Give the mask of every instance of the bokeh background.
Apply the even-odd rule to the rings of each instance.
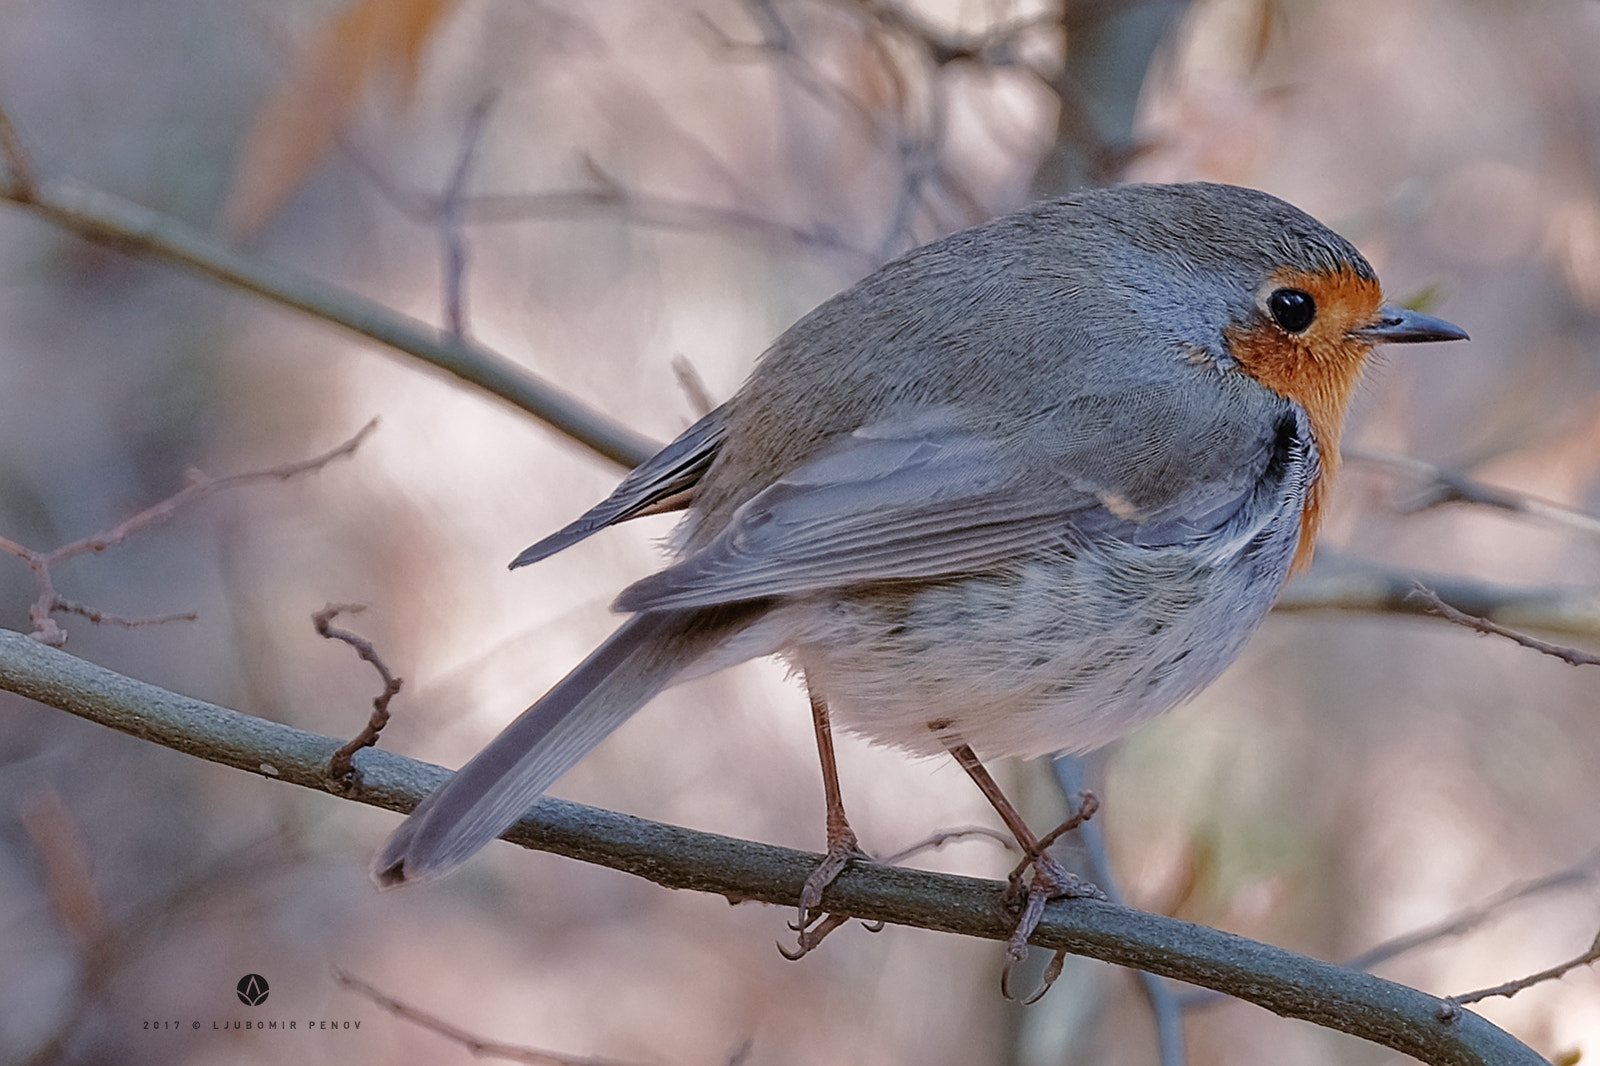
[[[731,393],[769,339],[813,305],[900,250],[1083,180],[1207,178],[1255,185],[1293,200],[1360,244],[1398,299],[1418,298],[1472,332],[1471,344],[1397,350],[1368,377],[1348,441],[1365,451],[1409,455],[1593,513],[1600,457],[1600,8],[1588,0],[1207,0],[1171,5],[1050,3],[801,0],[409,3],[15,0],[0,6],[0,99],[40,171],[71,174],[423,320],[445,321],[449,232],[467,248],[463,307],[470,334],[639,431],[666,441],[698,415],[675,359],[714,401]],[[364,870],[396,816],[201,763],[10,696],[0,697],[0,1061],[79,1063],[465,1063],[470,1052],[336,983],[336,967],[485,1038],[632,1064],[1156,1062],[1149,1009],[1128,973],[1077,961],[1043,1004],[1023,1011],[999,999],[1000,947],[911,930],[845,928],[799,964],[780,959],[787,912],[667,891],[610,871],[496,845],[441,885],[377,895]],[[230,473],[307,457],[382,419],[360,452],[312,477],[220,495],[118,549],[61,568],[63,594],[127,616],[197,610],[198,622],[123,630],[66,618],[72,651],[150,682],[308,729],[348,736],[364,721],[377,682],[346,648],[317,638],[309,616],[330,600],[368,605],[343,622],[369,636],[406,683],[385,746],[457,766],[609,631],[613,593],[657,564],[670,519],[635,522],[516,575],[505,561],[609,491],[620,471],[518,412],[370,344],[161,265],[88,244],[8,207],[0,210],[0,535],[43,549],[111,525],[180,486],[187,467]],[[1592,853],[1600,842],[1598,674],[1445,624],[1370,610],[1279,612],[1221,683],[1096,764],[1106,834],[1129,901],[1335,960],[1475,908],[1513,885],[1570,869],[1572,878],[1381,965],[1377,972],[1442,995],[1500,983],[1578,954],[1600,926]],[[803,694],[768,662],[666,694],[561,782],[555,794],[697,828],[816,850],[823,811]],[[1504,588],[1593,589],[1599,559],[1593,534],[1465,505],[1410,512],[1419,482],[1395,466],[1352,459],[1302,603],[1334,572],[1374,565]],[[993,820],[958,768],[844,741],[840,753],[847,802],[866,847],[887,854],[942,828]],[[1206,1002],[1187,1013],[1191,1063],[1363,1064],[1396,1061],[1387,1051],[1235,1002]],[[1481,1009],[1550,1058],[1600,1054],[1600,977],[1585,969]],[[23,564],[0,557],[0,624],[25,629],[34,586]],[[1011,860],[979,840],[914,861],[996,877]],[[260,1032],[213,1028],[256,1016],[360,1023],[360,1031]],[[1046,823],[1052,803],[1043,766],[997,767]],[[272,999],[253,1016],[232,991],[252,971],[270,979]],[[74,860],[88,873],[73,910],[49,874]],[[1523,621],[1572,644],[1595,635],[1531,612]],[[465,156],[456,231],[438,206]]]

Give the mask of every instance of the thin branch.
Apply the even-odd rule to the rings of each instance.
[[[319,456],[265,470],[215,477],[191,469],[184,488],[118,524],[109,531],[101,531],[44,553],[0,536],[0,551],[23,560],[34,574],[39,593],[29,610],[33,638],[56,647],[65,644],[68,635],[51,617],[58,611],[74,612],[97,623],[104,622],[132,627],[195,619],[193,612],[143,618],[124,618],[60,597],[54,586],[53,568],[62,562],[84,554],[101,553],[124,542],[127,538],[172,519],[180,510],[217,491],[268,480],[286,480],[320,469],[335,459],[350,455],[378,425],[375,418],[346,442]]]
[[[1354,560],[1323,550],[1311,572],[1293,580],[1276,603],[1275,610],[1286,612],[1333,610],[1436,618],[1424,603],[1411,595],[1418,581],[1435,591],[1439,597],[1455,609],[1514,628],[1591,639],[1600,638],[1600,592],[1568,586],[1514,587],[1449,576],[1397,570],[1366,561]]]
[[[809,227],[783,222],[750,210],[652,195],[613,184],[600,184],[595,187],[530,193],[479,194],[462,203],[462,221],[472,224],[499,223],[554,217],[567,218],[587,213],[615,214],[633,224],[661,229],[703,232],[713,230],[747,233],[762,238],[839,254],[855,269],[866,271],[881,265],[882,260],[849,242],[840,234],[822,225]]]
[[[461,214],[473,161],[495,99],[493,92],[485,95],[470,110],[458,157],[449,179],[439,199],[439,228],[444,257],[443,278],[446,327],[452,337],[460,341],[466,337],[465,288],[467,253],[461,226]]]
[[[1344,965],[1353,969],[1368,971],[1388,961],[1447,938],[1462,936],[1486,923],[1512,904],[1544,894],[1594,881],[1600,870],[1600,849],[1595,849],[1580,860],[1550,874],[1508,886],[1482,902],[1446,918],[1387,940],[1345,961]],[[1183,1009],[1199,1009],[1221,1003],[1226,997],[1213,991],[1185,994],[1178,999]]]
[[[885,865],[898,865],[924,852],[941,850],[946,844],[979,836],[999,845],[1005,850],[1012,851],[1018,850],[1015,840],[1010,834],[985,826],[967,826],[938,831],[893,853],[873,860]]]
[[[1160,1066],[1184,1066],[1187,1060],[1183,1024],[1184,1006],[1170,983],[1155,973],[1136,971],[1141,990],[1150,1006],[1156,1030]],[[1091,820],[1082,824],[1077,831],[1090,880],[1104,891],[1109,902],[1121,907],[1126,903],[1112,865],[1103,822]],[[1085,756],[1058,756],[1051,761],[1052,775],[1064,796],[1084,793],[1088,786],[1088,764]]]
[[[704,416],[717,406],[696,367],[683,355],[679,354],[672,357],[671,366],[675,377],[692,411],[697,419]]]
[[[1521,646],[1559,659],[1571,665],[1600,665],[1600,657],[1571,648],[1546,642],[1478,616],[1470,615],[1447,604],[1433,591],[1418,581],[1414,586],[1412,596],[1424,604],[1427,610],[1450,622],[1486,635],[1494,635],[1508,639]]]
[[[196,612],[180,612],[161,615],[141,617],[125,617],[109,613],[75,601],[67,600],[57,596],[54,602],[56,611],[76,614],[96,624],[106,624],[129,628],[168,624],[183,621],[196,621],[199,617]]]
[[[372,985],[336,968],[333,974],[337,983],[370,1000],[380,1008],[397,1017],[411,1022],[463,1047],[474,1057],[503,1059],[538,1066],[630,1066],[614,1060],[569,1055],[489,1040],[384,993]]]
[[[1410,514],[1451,503],[1470,503],[1540,520],[1594,536],[1600,536],[1600,519],[1580,511],[1524,493],[1489,485],[1473,478],[1461,471],[1440,467],[1412,457],[1371,449],[1351,447],[1343,450],[1345,457],[1404,472],[1423,482],[1417,497],[1396,505],[1401,514]]]
[[[337,459],[351,456],[376,428],[379,422],[375,417],[350,438],[330,450],[310,458],[265,469],[229,475],[211,476],[197,470],[190,470],[185,488],[132,516],[106,532],[93,534],[57,548],[45,555],[52,565],[78,555],[102,552],[123,542],[130,536],[168,521],[180,510],[216,492],[266,481],[286,481],[321,469]]]
[[[6,112],[0,108],[0,159],[3,159],[9,172],[9,179],[5,192],[6,197],[21,202],[33,201],[37,193],[37,181],[33,167],[19,135]]]
[[[1573,969],[1600,961],[1600,933],[1585,952],[1565,962],[1537,973],[1496,986],[1460,995],[1448,997],[1448,1003],[1462,1005],[1493,997],[1510,997],[1521,991],[1543,982],[1558,979]]]
[[[1540,1066],[1544,1061],[1524,1045],[1468,1010],[1445,1011],[1448,1002],[1412,989],[1202,926],[1090,900],[1050,903],[1032,941],[1043,948],[1065,950],[1228,992],[1278,1013],[1360,1036],[1441,1066]],[[91,664],[12,632],[0,630],[0,688],[200,758],[326,792],[325,766],[339,741],[175,694]],[[662,885],[794,908],[817,855],[673,827],[545,797],[507,836],[516,843],[633,873]],[[826,893],[822,905],[831,912],[1000,941],[1008,939],[1016,919],[1004,906],[1004,883],[858,862],[847,869]],[[351,798],[376,806],[407,812],[449,776],[446,771],[374,748],[357,753],[363,783]]]
[[[1483,924],[1509,905],[1538,895],[1594,880],[1600,864],[1600,848],[1575,863],[1548,875],[1509,886],[1481,903],[1448,918],[1386,941],[1347,961],[1346,965],[1356,969],[1367,970],[1423,946],[1451,937],[1463,935]]]
[[[329,604],[313,616],[313,624],[318,634],[325,638],[342,641],[353,648],[360,658],[373,666],[383,683],[383,689],[373,700],[373,710],[362,730],[333,754],[328,764],[328,778],[338,791],[347,792],[359,785],[359,776],[352,765],[352,758],[357,751],[376,744],[390,717],[388,706],[402,688],[403,680],[392,673],[378,654],[371,642],[349,631],[332,626],[332,619],[342,613],[356,613],[366,609],[362,604]]]
[[[31,195],[23,199],[15,188],[0,189],[0,200],[12,202],[77,235],[129,253],[170,262],[213,280],[361,335],[453,376],[535,416],[556,431],[625,467],[634,467],[658,450],[655,443],[564,393],[507,358],[469,340],[451,337],[431,326],[326,281],[243,254],[173,218],[65,178],[40,178]]]

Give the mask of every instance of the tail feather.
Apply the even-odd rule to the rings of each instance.
[[[428,796],[392,835],[371,866],[372,879],[383,888],[435,878],[452,869],[517,822],[547,788],[647,702],[761,611],[754,604],[693,610],[643,612],[631,618],[543,698],[530,707],[444,785]]]

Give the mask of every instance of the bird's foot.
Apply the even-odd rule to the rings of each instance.
[[[807,878],[802,887],[798,918],[790,927],[799,934],[797,947],[792,952],[780,945],[778,950],[788,959],[797,960],[811,951],[831,932],[850,920],[850,915],[824,912],[820,909],[823,893],[854,859],[871,859],[859,846],[856,835],[842,819],[829,818],[828,849],[821,862]]]
[[[1001,993],[1008,999],[1016,999],[1010,988],[1013,969],[1029,956],[1029,940],[1042,918],[1046,904],[1053,899],[1106,899],[1105,894],[1099,888],[1069,872],[1053,859],[1042,853],[1024,860],[1009,877],[1010,886],[1006,894],[1008,904],[1020,908],[1019,921],[1007,943],[1006,958],[1001,977]],[[1049,990],[1062,971],[1066,953],[1058,950],[1042,976],[1040,987],[1021,1001],[1026,1005],[1036,1002]],[[1031,865],[1032,875],[1024,887],[1023,874]]]

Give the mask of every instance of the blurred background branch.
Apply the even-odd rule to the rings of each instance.
[[[457,333],[441,332],[381,304],[333,285],[232,249],[170,217],[68,179],[41,179],[13,163],[11,180],[3,187],[3,198],[79,236],[127,254],[168,261],[236,289],[366,337],[457,378],[536,417],[564,435],[629,469],[656,451],[656,444],[565,394],[514,363]]]

